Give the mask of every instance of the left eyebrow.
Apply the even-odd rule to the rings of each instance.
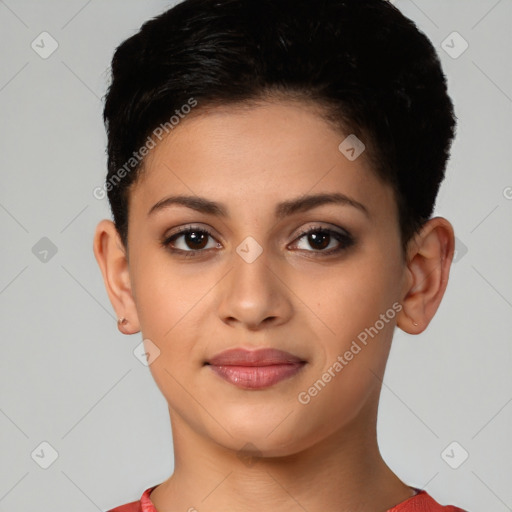
[[[275,218],[281,219],[299,212],[307,211],[325,204],[337,204],[345,206],[351,206],[361,211],[369,218],[370,216],[368,209],[361,203],[341,193],[322,194],[318,194],[303,196],[279,203],[276,207],[275,212]],[[180,205],[202,213],[224,218],[229,217],[228,210],[225,205],[197,196],[174,195],[163,198],[150,208],[148,216],[158,211],[166,208],[172,205]]]
[[[298,212],[306,211],[325,204],[337,204],[345,206],[351,206],[361,211],[368,217],[370,217],[369,212],[365,205],[341,193],[335,193],[327,194],[325,193],[298,197],[298,198],[280,203],[276,206],[275,217],[280,219]]]

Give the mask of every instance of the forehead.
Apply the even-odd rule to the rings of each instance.
[[[321,116],[321,106],[295,101],[277,101],[248,106],[225,106],[206,109],[186,118],[150,152],[146,159],[143,173],[133,189],[133,202],[144,206],[147,210],[167,193],[185,193],[189,195],[212,196],[226,204],[238,202],[245,207],[281,202],[283,198],[313,193],[337,192],[349,194],[374,205],[389,201],[390,188],[385,186],[370,167],[364,151],[352,161],[343,150],[353,141]]]

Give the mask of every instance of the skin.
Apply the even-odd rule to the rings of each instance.
[[[351,162],[337,148],[346,136],[322,119],[314,105],[279,99],[248,108],[217,107],[187,118],[148,154],[143,173],[130,192],[128,250],[123,245],[111,220],[100,221],[94,237],[94,252],[103,275],[107,292],[118,317],[127,317],[127,323],[118,328],[127,335],[139,332],[161,352],[148,367],[168,403],[174,444],[174,473],[153,491],[150,498],[159,512],[235,510],[239,512],[272,511],[386,511],[415,493],[392,472],[380,455],[376,431],[379,396],[395,325],[410,334],[418,334],[428,326],[445,292],[454,251],[453,226],[441,216],[429,220],[408,246],[406,257],[402,259],[397,209],[393,191],[374,174],[363,154]],[[256,348],[271,347],[290,352],[308,362],[299,373],[266,389],[246,390],[220,379],[204,362],[215,354],[232,347]],[[298,394],[309,389],[365,329],[371,326],[396,303],[402,308],[307,404],[299,403]],[[351,205],[325,204],[277,220],[274,213],[275,204],[311,193],[342,193],[365,206],[369,215]],[[160,242],[184,225],[211,231],[195,258],[174,254]],[[148,215],[152,206],[171,194],[197,195],[223,204],[230,216],[222,218],[175,204]],[[313,227],[348,231],[356,242],[346,248],[331,235],[324,246],[299,233]],[[251,264],[235,251],[248,235],[255,239],[263,251]],[[174,248],[198,252],[192,240],[183,236],[173,241]],[[321,251],[342,247],[339,253],[325,257]]]

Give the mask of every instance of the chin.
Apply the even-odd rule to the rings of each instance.
[[[283,422],[283,418],[276,422],[264,420],[252,417],[243,422],[230,423],[225,421],[224,426],[231,436],[223,432],[222,439],[216,439],[216,442],[229,449],[236,452],[238,457],[282,457],[292,455],[299,452],[307,447],[306,437],[310,437],[308,433],[300,431],[295,422]]]
[[[224,446],[235,452],[238,458],[242,460],[248,459],[285,457],[293,455],[301,451],[300,444],[300,440],[288,440],[289,445],[283,445],[282,441],[278,439],[269,439],[264,436],[260,437],[247,435],[248,436],[237,437],[229,440],[229,446]]]

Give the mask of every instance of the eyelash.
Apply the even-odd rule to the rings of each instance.
[[[314,257],[325,257],[342,252],[352,246],[355,242],[354,238],[347,232],[343,233],[333,230],[321,227],[313,227],[300,232],[295,240],[299,240],[308,235],[314,233],[320,233],[326,235],[330,235],[336,239],[341,245],[340,247],[326,251],[322,250],[305,251],[314,253]],[[179,249],[172,248],[170,244],[180,237],[192,233],[198,233],[205,234],[214,239],[213,235],[208,229],[191,226],[187,226],[179,229],[177,232],[165,238],[161,243],[163,247],[176,254],[182,255],[187,258],[198,256],[200,253],[208,251],[209,249],[192,250],[186,251]]]

